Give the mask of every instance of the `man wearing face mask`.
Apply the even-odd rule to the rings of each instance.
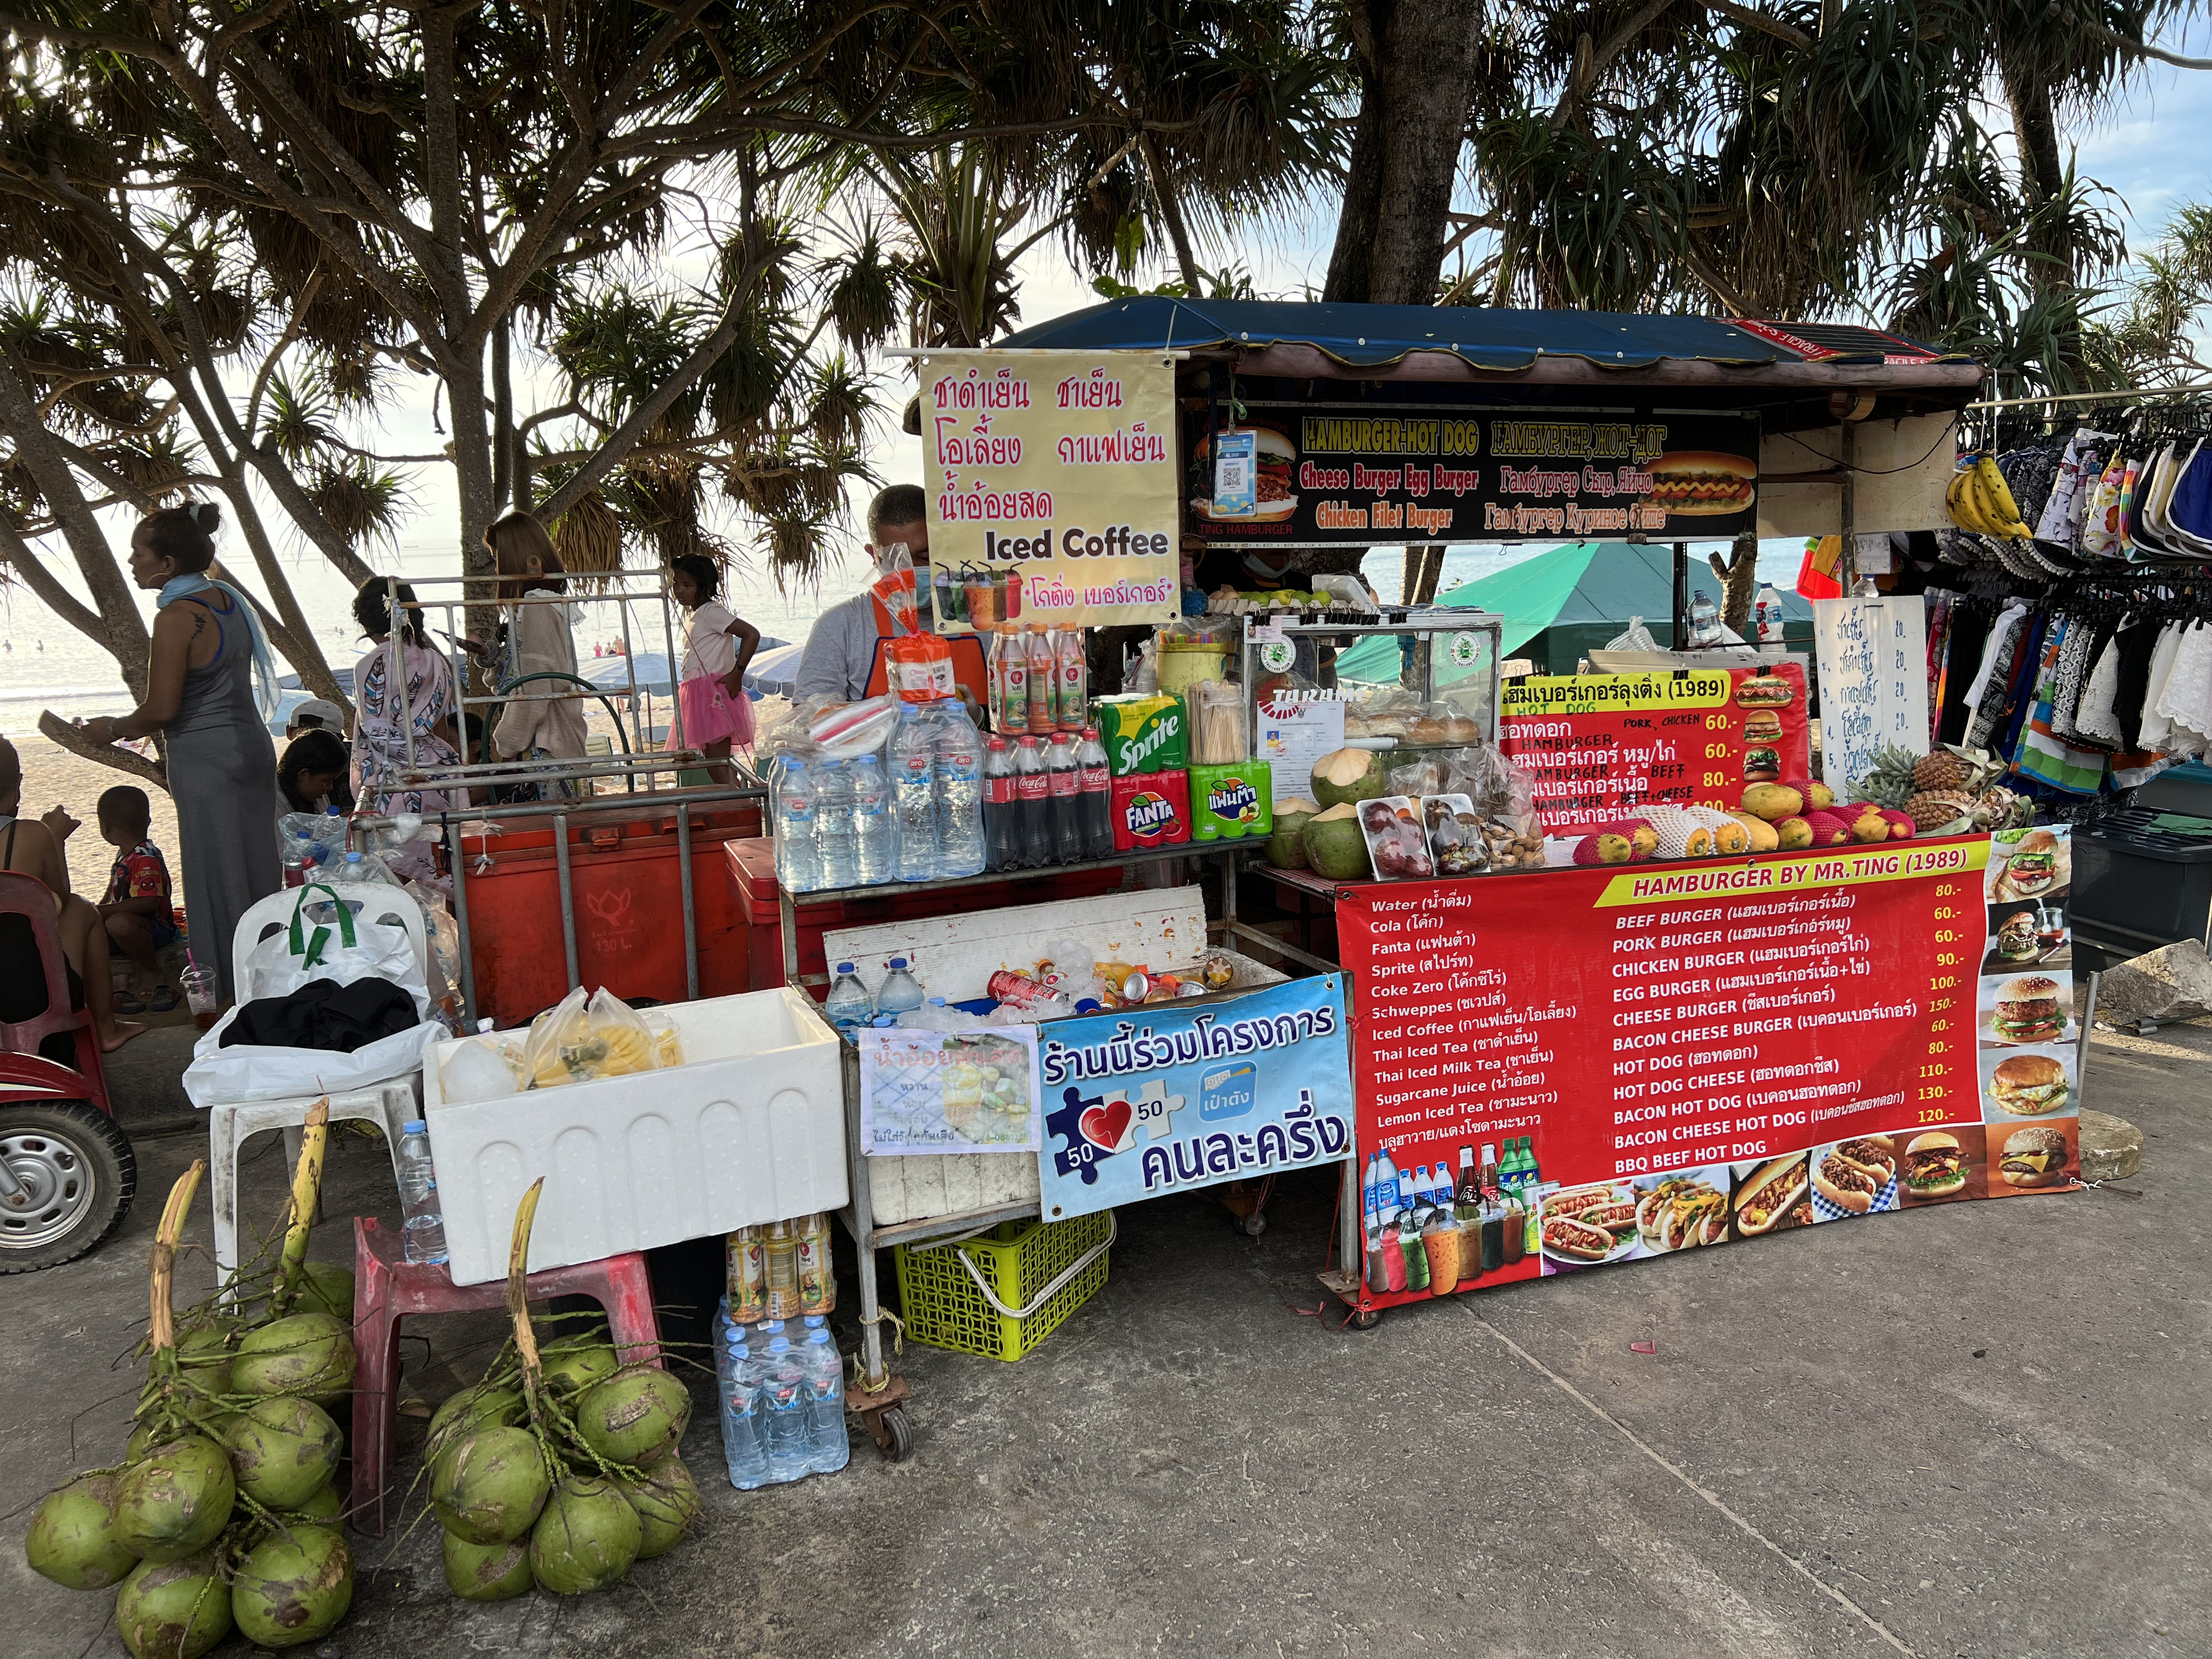
[[[890,688],[887,648],[896,632],[888,609],[871,587],[826,610],[816,621],[804,652],[794,689],[795,696],[823,696],[846,702],[879,696]],[[926,497],[919,485],[895,484],[880,491],[868,507],[866,551],[878,566],[890,548],[903,544],[914,567],[917,628],[934,632]],[[987,678],[981,644],[972,634],[946,636],[952,653],[954,679],[964,702],[973,709],[986,691]]]

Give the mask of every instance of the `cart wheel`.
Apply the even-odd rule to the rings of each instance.
[[[910,1456],[913,1447],[913,1437],[910,1422],[902,1407],[885,1408],[879,1415],[878,1420],[884,1432],[879,1443],[886,1462],[902,1463]]]
[[[1382,1311],[1379,1310],[1354,1310],[1348,1322],[1352,1328],[1364,1332],[1372,1330],[1379,1325],[1382,1317]]]
[[[1247,1237],[1255,1238],[1264,1234],[1267,1224],[1264,1212],[1256,1210],[1242,1218],[1239,1223],[1240,1231]]]
[[[131,1206],[136,1182],[135,1156],[131,1143],[106,1114],[85,1101],[14,1103],[0,1109],[0,1152],[22,1194],[12,1203],[0,1200],[0,1276],[35,1271],[74,1261],[114,1233]]]

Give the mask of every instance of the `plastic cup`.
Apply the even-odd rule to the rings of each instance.
[[[195,1029],[204,1031],[211,1028],[220,1017],[220,988],[215,971],[210,968],[194,963],[185,969],[179,976]]]

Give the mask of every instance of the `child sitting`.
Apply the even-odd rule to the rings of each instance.
[[[157,952],[179,936],[171,903],[172,881],[161,850],[148,838],[151,805],[145,791],[132,786],[116,786],[99,797],[96,811],[101,838],[118,849],[103,902],[98,907],[110,944],[133,963],[125,990],[114,1003],[118,1012],[167,1012],[177,1006],[178,994],[164,980],[156,960]]]

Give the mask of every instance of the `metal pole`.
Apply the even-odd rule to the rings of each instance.
[[[479,1018],[473,970],[471,939],[466,893],[467,876],[460,823],[449,816],[444,817],[453,885],[453,906],[457,925],[464,1004],[466,1018],[471,1023]]]
[[[1841,424],[1840,451],[1842,474],[1839,482],[1839,514],[1840,554],[1838,564],[1838,583],[1846,597],[1851,593],[1857,579],[1855,541],[1856,529],[1855,475],[1855,424],[1847,419]]]
[[[672,693],[672,714],[670,730],[675,740],[672,745],[664,744],[681,750],[689,745],[683,728],[680,703],[681,663],[676,654],[670,599],[665,589],[660,596],[665,651],[670,666]]]
[[[690,801],[682,801],[678,807],[678,854],[688,1000],[696,1000],[700,994],[693,870],[693,857]]]
[[[555,815],[556,851],[568,988],[573,990],[580,984],[571,873],[568,814],[564,811]]]
[[[1672,617],[1670,647],[1673,650],[1680,651],[1686,648],[1687,586],[1688,575],[1686,544],[1682,543],[1673,544]]]

